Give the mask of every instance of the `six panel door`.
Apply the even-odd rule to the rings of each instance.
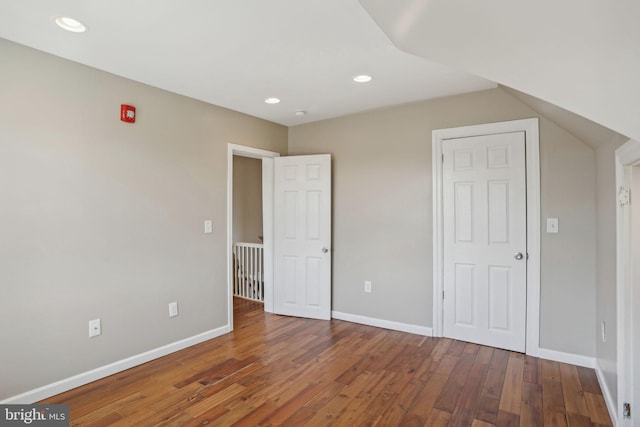
[[[331,159],[330,155],[313,155],[311,156],[292,156],[275,158],[274,207],[274,311],[279,314],[322,319],[331,319]]]
[[[526,193],[525,138],[524,131],[445,140],[443,146],[444,286],[444,335],[451,338],[521,352],[525,352],[526,322]]]

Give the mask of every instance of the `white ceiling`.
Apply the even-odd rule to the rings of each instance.
[[[357,0],[193,0],[186,2],[171,0],[57,0],[0,0],[0,37],[134,80],[214,104],[289,126],[386,106],[497,87],[494,83],[398,50],[364,10]],[[64,31],[54,24],[54,19],[62,14],[83,22],[88,28],[87,33],[77,34]],[[352,81],[352,76],[365,73],[374,76],[372,83],[358,84]],[[283,101],[276,105],[266,105],[263,99],[275,96]],[[294,114],[299,109],[308,114],[300,118]]]
[[[473,0],[360,0],[363,6],[396,44],[403,50],[429,59],[460,68],[543,100],[589,119],[628,137],[640,140],[640,63],[640,0],[595,1],[573,0],[543,0],[529,1],[495,0],[490,2]]]

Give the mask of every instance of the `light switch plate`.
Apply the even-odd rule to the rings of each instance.
[[[369,293],[373,292],[372,291],[372,282],[368,280],[365,280],[364,285],[364,292]]]
[[[559,231],[559,225],[558,218],[547,218],[547,233],[558,233]]]
[[[169,305],[169,317],[174,317],[178,316],[178,306],[177,302],[171,302]]]
[[[212,220],[205,220],[204,223],[204,233],[208,234],[211,233],[212,233]]]

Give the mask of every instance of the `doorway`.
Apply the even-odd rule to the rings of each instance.
[[[433,332],[434,336],[445,336],[445,280],[450,279],[451,272],[447,272],[445,265],[445,246],[446,242],[445,229],[447,225],[445,218],[445,200],[444,179],[445,168],[443,155],[446,141],[464,138],[472,138],[485,136],[520,133],[524,135],[524,151],[526,167],[525,177],[526,181],[526,247],[522,253],[522,260],[527,263],[526,272],[525,311],[525,341],[523,351],[535,357],[539,354],[539,312],[540,290],[540,192],[538,118],[437,130],[433,131],[432,147],[433,187],[433,269]],[[509,256],[517,256],[518,251]]]
[[[228,315],[229,330],[233,330],[234,255],[233,250],[233,213],[234,155],[262,160],[262,190],[263,262],[262,281],[264,297],[264,311],[272,313],[322,319],[329,319],[331,315],[331,156],[327,154],[280,157],[279,153],[228,143],[227,208],[227,279]],[[279,287],[276,293],[274,283],[278,283]]]
[[[235,297],[247,299],[260,303],[264,303],[264,290],[263,273],[264,269],[262,187],[262,160],[241,156],[233,156],[233,241],[232,245],[233,259],[233,293]]]
[[[263,260],[264,268],[262,275],[265,311],[272,311],[271,295],[272,291],[273,227],[272,215],[273,209],[273,159],[281,155],[278,153],[251,147],[232,144],[228,144],[227,163],[227,273],[228,324],[231,331],[233,330],[234,258],[233,250],[234,220],[233,208],[234,204],[234,156],[262,160],[262,218]]]

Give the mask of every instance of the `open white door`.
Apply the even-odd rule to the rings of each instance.
[[[505,133],[444,140],[443,190],[444,244],[444,335],[452,338],[521,352],[525,352],[527,297],[527,233],[525,155],[525,132]]]
[[[330,320],[331,313],[331,156],[326,155],[293,156],[275,158],[274,207],[274,292],[273,296],[274,312],[278,314]]]

